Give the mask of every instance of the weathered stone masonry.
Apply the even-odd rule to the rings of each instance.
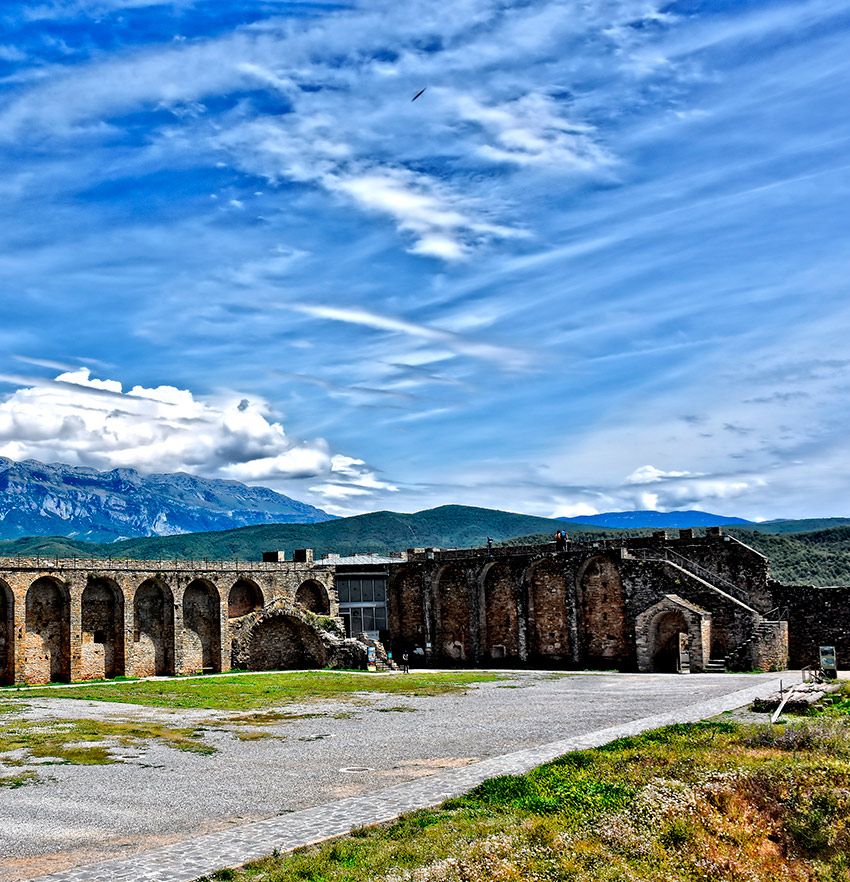
[[[691,671],[775,669],[816,663],[819,644],[835,644],[841,659],[850,658],[850,589],[782,586],[771,579],[766,558],[715,528],[702,537],[684,529],[673,539],[662,533],[646,538],[569,543],[566,551],[555,551],[554,545],[447,550],[417,549],[373,564],[337,558],[314,561],[309,551],[288,562],[271,553],[264,563],[0,560],[0,683],[30,683],[217,671],[364,665],[365,643],[343,638],[335,578],[369,578],[386,585],[387,628],[379,636],[397,657],[407,650],[415,663],[446,665],[523,665],[571,668],[588,667],[648,671],[676,671],[686,648]]]
[[[511,664],[652,671],[675,670],[680,662],[680,634],[685,634],[691,671],[784,667],[788,660],[788,622],[779,622],[766,558],[716,529],[698,537],[683,529],[675,539],[661,532],[653,537],[570,543],[566,551],[555,552],[552,545],[454,550],[421,549],[409,551],[407,562],[388,566],[389,642],[396,654],[406,651],[437,664]]]
[[[257,611],[275,609],[281,627],[300,634],[306,628],[317,635],[288,656],[292,666],[311,667],[328,663],[331,654],[325,645],[339,626],[332,568],[305,561],[255,564],[79,560],[0,559],[0,683],[36,683],[107,678],[118,675],[143,676],[230,670],[234,632]],[[253,635],[252,666],[258,669],[275,667],[281,657],[278,637],[258,625],[259,631]]]

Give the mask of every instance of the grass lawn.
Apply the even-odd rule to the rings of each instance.
[[[79,699],[176,708],[200,708],[230,710],[253,710],[323,699],[349,699],[363,692],[410,696],[431,696],[463,691],[474,684],[499,680],[502,675],[486,672],[415,672],[408,674],[379,675],[364,673],[307,671],[270,674],[227,676],[156,681],[123,681],[102,685],[49,689],[32,687],[3,691],[2,697]]]
[[[347,837],[282,856],[271,856],[237,871],[223,870],[211,878],[241,882],[530,882],[615,882],[690,882],[714,880],[729,882],[849,882],[850,866],[850,717],[836,713],[776,726],[717,721],[673,726],[590,750],[572,753],[522,776],[497,777],[436,809],[411,813],[390,824],[358,831]]]
[[[116,762],[111,751],[111,747],[138,745],[154,739],[177,749],[204,754],[216,753],[214,748],[202,740],[203,732],[200,727],[173,727],[150,722],[76,720],[34,721],[17,719],[13,721],[5,721],[0,731],[0,762],[5,766],[26,766],[31,758],[49,758],[57,764],[98,765]],[[7,755],[21,750],[25,756]]]

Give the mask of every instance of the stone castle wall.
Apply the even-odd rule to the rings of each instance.
[[[306,561],[263,564],[78,560],[0,559],[0,682],[36,683],[110,678],[118,675],[143,676],[230,670],[232,650],[232,627],[241,617],[280,600],[322,614],[339,615],[332,568]]]
[[[742,645],[761,644],[768,638],[758,627],[774,603],[768,585],[769,569],[765,557],[717,530],[696,538],[690,530],[682,530],[674,539],[662,533],[652,537],[592,542],[573,542],[557,553],[553,545],[450,550],[423,549],[410,551],[406,562],[388,566],[389,638],[395,652],[406,651],[438,664],[504,664],[656,670],[675,664],[662,644],[685,632],[691,634],[691,667],[700,671],[713,659],[724,659]],[[781,667],[782,653],[764,649],[763,655]],[[657,607],[658,615],[642,615]]]
[[[775,604],[784,613],[788,623],[790,642],[790,665],[800,668],[819,665],[819,647],[823,645],[835,646],[839,668],[850,668],[850,586],[817,587],[801,585],[790,586],[771,581],[770,587]]]
[[[558,552],[552,544],[452,550],[418,549],[395,561],[357,567],[387,577],[388,632],[382,636],[397,655],[406,650],[415,661],[444,665],[506,665],[633,670],[675,670],[684,649],[694,672],[724,664],[734,669],[782,668],[790,661],[795,666],[816,663],[818,645],[835,644],[840,659],[850,659],[850,589],[783,586],[771,580],[766,558],[716,529],[701,537],[683,529],[678,535],[571,543]],[[307,552],[298,560],[260,563],[44,560],[0,559],[0,682],[35,683],[229,670],[232,664],[255,669],[361,663],[362,647],[342,639],[334,575],[347,572],[344,562],[317,561]]]

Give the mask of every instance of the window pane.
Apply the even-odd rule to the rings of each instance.
[[[338,579],[336,583],[340,602],[343,603],[349,601],[349,580],[345,579]]]
[[[382,603],[386,601],[386,580],[382,579],[376,579],[374,582],[374,601]]]
[[[361,579],[360,581],[362,592],[362,598],[363,602],[370,602],[373,600],[372,585],[372,579]]]
[[[341,616],[345,628],[345,632],[348,637],[352,636],[351,625],[351,619],[350,615],[347,611],[345,612],[341,612]]]
[[[377,607],[375,610],[375,624],[376,630],[386,630],[387,626],[386,607]]]
[[[358,607],[351,610],[351,631],[352,635],[359,635],[363,629],[362,624],[361,611]]]
[[[363,631],[375,631],[374,613],[374,609],[371,607],[365,607],[362,609],[363,615]]]
[[[350,601],[354,603],[361,601],[361,591],[360,580],[352,579],[350,582]]]

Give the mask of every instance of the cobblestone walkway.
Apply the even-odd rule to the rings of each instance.
[[[368,795],[349,798],[158,848],[129,857],[96,863],[41,877],[35,882],[191,882],[201,876],[226,867],[235,867],[278,850],[284,851],[346,833],[355,827],[387,821],[405,812],[435,805],[447,798],[459,795],[487,779],[498,775],[522,773],[570,751],[595,747],[615,739],[673,723],[697,721],[747,704],[755,698],[777,690],[777,680],[761,680],[752,687],[666,713],[648,717],[479,762],[459,769],[391,787]]]

